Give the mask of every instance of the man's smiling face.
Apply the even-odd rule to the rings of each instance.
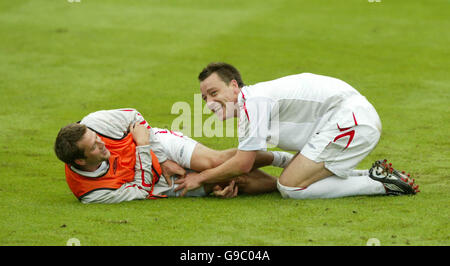
[[[236,116],[237,110],[236,106],[238,94],[239,94],[240,90],[236,81],[237,80],[231,80],[228,84],[221,79],[217,73],[213,73],[208,77],[200,82],[200,88],[202,95],[203,101],[204,99],[209,109],[213,111],[219,118],[219,119],[224,120]]]

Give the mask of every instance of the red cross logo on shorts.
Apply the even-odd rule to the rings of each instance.
[[[348,148],[353,139],[355,134],[355,130],[354,129],[352,130],[339,135],[334,138],[333,142],[335,142],[339,139],[343,137],[349,136],[349,140],[344,150]],[[340,128],[338,124],[337,125],[338,128],[340,132],[342,132],[350,129],[358,125],[355,116],[353,112],[352,113],[354,119],[355,125],[351,127],[344,128]]]

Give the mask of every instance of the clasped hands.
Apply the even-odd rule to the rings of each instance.
[[[182,190],[180,195],[181,197],[185,196],[188,191],[198,188],[202,186],[201,179],[201,174],[194,172],[186,173],[186,170],[180,166],[176,163],[170,160],[166,160],[161,166],[163,173],[164,177],[176,176],[175,184],[178,184],[178,186],[174,191],[176,192]],[[212,192],[214,196],[221,198],[232,198],[237,196],[238,192],[238,184],[233,180],[227,184],[215,185],[212,188]],[[165,178],[170,180],[169,186],[173,185],[172,184],[170,178]]]

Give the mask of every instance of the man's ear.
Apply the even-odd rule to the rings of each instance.
[[[238,82],[234,79],[233,78],[230,82],[230,85],[235,89],[239,89],[239,87]]]
[[[74,162],[78,165],[82,166],[86,165],[86,160],[84,159],[75,159]]]

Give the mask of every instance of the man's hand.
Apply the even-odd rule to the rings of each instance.
[[[176,180],[175,183],[180,185],[173,191],[176,192],[182,189],[184,190],[180,193],[180,197],[181,197],[185,196],[188,191],[193,190],[202,186],[201,180],[202,180],[201,174],[193,172],[192,173],[188,173],[185,178]]]
[[[177,178],[184,178],[186,174],[186,170],[180,166],[176,163],[170,160],[167,160],[160,164],[161,165],[162,173],[166,180],[167,184],[171,187],[172,185],[171,176],[176,175],[179,177]]]
[[[150,143],[149,139],[150,137],[150,132],[147,128],[147,127],[136,122],[136,123],[130,126],[130,131],[137,146],[142,146],[149,145]]]
[[[238,192],[238,187],[234,180],[233,180],[224,188],[223,189],[220,185],[216,185],[213,189],[213,193],[216,197],[225,198],[232,198],[237,196]]]

